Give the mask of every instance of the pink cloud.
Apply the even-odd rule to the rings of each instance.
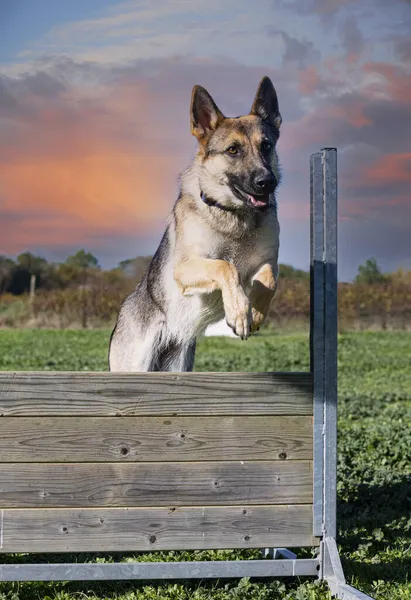
[[[301,93],[308,95],[315,93],[319,85],[320,81],[320,77],[317,69],[315,65],[311,65],[302,70],[299,73],[299,89]]]
[[[364,173],[368,181],[374,184],[386,183],[411,182],[411,153],[406,153],[402,154],[389,154],[380,158],[370,167]],[[411,203],[411,189],[409,200]]]

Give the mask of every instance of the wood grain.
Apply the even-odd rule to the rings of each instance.
[[[313,459],[312,416],[291,416],[243,417],[127,417],[120,418],[106,417],[3,417],[0,421],[0,457],[2,462],[95,462],[114,461],[139,462],[162,461],[265,460],[280,460]]]
[[[308,461],[271,461],[229,462],[149,463],[9,463],[0,465],[0,508],[25,508],[49,507],[74,508],[146,506],[158,507],[163,506],[263,504],[297,504],[312,503],[312,463]]]
[[[103,549],[108,552],[123,551],[137,551],[226,548],[254,548],[270,546],[318,546],[318,539],[312,537],[312,507],[308,505],[281,505],[277,506],[200,507],[92,509],[69,510],[65,509],[12,509],[3,511],[2,552],[97,552]]]
[[[0,416],[130,416],[271,415],[313,415],[312,377],[310,373],[127,373],[30,372],[2,372],[0,376]]]

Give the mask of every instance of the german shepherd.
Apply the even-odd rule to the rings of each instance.
[[[260,82],[250,113],[246,116],[226,119],[208,92],[201,86],[193,86],[191,102],[191,131],[198,141],[198,150],[192,164],[181,175],[180,193],[168,220],[167,228],[148,268],[141,281],[123,303],[110,341],[109,366],[111,371],[145,372],[150,371],[191,371],[194,365],[196,341],[209,325],[224,318],[238,337],[245,339],[259,328],[265,319],[276,290],[278,271],[279,227],[275,194],[280,178],[276,148],[281,122],[277,95],[270,78],[264,77]]]

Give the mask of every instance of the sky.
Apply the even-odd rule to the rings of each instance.
[[[411,0],[229,0],[132,0],[121,2],[106,0],[18,0],[0,3],[0,254],[13,256],[27,250],[58,262],[81,247],[95,254],[104,268],[114,267],[122,259],[154,253],[178,193],[179,175],[193,158],[197,146],[189,128],[189,108],[192,86],[198,83],[208,90],[226,117],[248,114],[261,76],[269,75],[277,91],[283,122],[277,147],[283,174],[278,196],[280,227],[280,262],[307,269],[309,265],[309,156],[323,147],[338,148],[339,216],[339,280],[350,280],[364,261],[374,256],[383,270],[411,269]]]

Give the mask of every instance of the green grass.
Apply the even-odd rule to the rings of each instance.
[[[340,335],[339,342],[339,432],[338,488],[339,544],[348,582],[379,600],[411,600],[411,488],[410,483],[411,461],[411,335],[407,333],[367,332]],[[252,582],[245,580],[226,583],[197,583],[146,584],[135,582],[1,584],[0,600],[212,600],[330,600],[325,587],[310,581],[278,582]],[[6,330],[0,332],[0,370],[105,370],[109,331],[88,331]],[[308,336],[264,334],[252,337],[246,342],[234,339],[206,338],[200,343],[196,363],[196,371],[223,371],[308,370]],[[238,552],[222,551],[218,552],[187,552],[161,553],[161,560],[242,558],[257,556],[257,551]],[[42,556],[41,560],[90,560],[90,556]],[[138,555],[137,560],[156,560],[159,554]],[[13,557],[4,560],[35,560],[29,556]],[[113,560],[112,556],[100,555],[93,560]],[[129,554],[121,557],[124,561],[136,558]]]

